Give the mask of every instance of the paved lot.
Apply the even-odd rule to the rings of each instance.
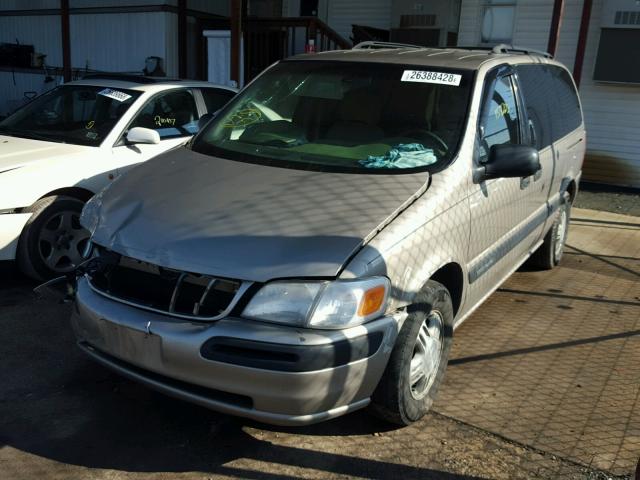
[[[618,475],[629,478],[640,455],[640,219],[576,209],[567,252],[561,268],[550,272],[518,272],[456,332],[451,365],[434,413],[410,428],[392,430],[362,412],[304,429],[272,428],[220,415],[159,395],[96,366],[77,352],[67,324],[69,306],[36,301],[30,291],[31,285],[2,266],[0,271],[0,478],[14,479],[229,478],[270,479],[281,478],[386,478],[411,479],[540,478],[593,479]]]
[[[477,313],[456,332],[453,354],[445,385],[436,407],[439,412],[542,450],[621,475],[633,470],[640,454],[640,218],[575,209],[568,246],[561,268],[548,272],[519,272],[485,303]]]

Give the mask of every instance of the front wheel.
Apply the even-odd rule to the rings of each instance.
[[[452,342],[453,310],[450,294],[442,284],[430,280],[409,309],[409,314],[402,326],[397,338],[386,369],[373,395],[371,409],[374,414],[392,423],[404,426],[419,420],[427,413],[436,397],[437,392],[444,377]]]
[[[39,200],[28,210],[33,214],[24,228],[19,241],[17,256],[18,265],[22,272],[33,279],[41,281],[63,275],[71,271],[83,261],[82,255],[90,236],[89,232],[81,227],[79,220],[84,203],[76,198],[64,196],[50,196]]]

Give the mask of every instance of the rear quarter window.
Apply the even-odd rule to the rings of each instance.
[[[582,116],[578,96],[573,82],[570,75],[565,69],[555,66],[549,66],[548,68],[552,78],[556,103],[555,107],[559,112],[561,122],[558,127],[553,129],[557,131],[554,140],[561,138],[579,127],[582,123]]]
[[[577,93],[569,73],[561,67],[545,65],[518,65],[517,69],[519,82],[523,95],[529,120],[532,124],[536,139],[535,146],[541,150],[579,127],[583,121]]]
[[[524,99],[527,114],[535,135],[535,147],[541,150],[549,146],[553,142],[552,133],[552,103],[551,99],[554,86],[550,75],[546,68],[542,65],[519,65],[517,68],[519,83]],[[561,121],[560,116],[556,120],[559,124]]]

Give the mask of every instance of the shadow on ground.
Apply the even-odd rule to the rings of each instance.
[[[31,291],[34,284],[20,276],[10,264],[0,264],[0,344],[3,350],[0,377],[3,386],[0,396],[0,450],[6,446],[64,464],[129,472],[207,472],[250,479],[297,478],[296,469],[313,469],[336,475],[410,479],[414,478],[465,479],[476,478],[435,470],[288,445],[279,445],[249,432],[266,432],[267,436],[293,434],[318,437],[347,436],[368,436],[389,430],[389,426],[361,412],[328,422],[303,428],[270,427],[219,414],[161,395],[113,374],[84,357],[76,347],[68,321],[70,306],[38,300]],[[254,469],[227,465],[237,459],[278,464],[278,474]],[[10,462],[3,462],[13,477],[29,476],[27,471],[11,471]]]

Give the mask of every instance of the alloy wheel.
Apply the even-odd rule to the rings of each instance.
[[[58,273],[65,273],[71,271],[83,260],[82,254],[91,234],[80,225],[80,212],[69,210],[63,210],[55,213],[45,222],[38,235],[38,251],[42,260],[51,271]]]
[[[440,365],[442,349],[443,349],[443,330],[444,330],[442,314],[436,310],[432,310],[422,324],[419,331],[414,347],[409,369],[409,379],[411,394],[415,399],[419,400],[425,397],[429,391],[437,375]]]

